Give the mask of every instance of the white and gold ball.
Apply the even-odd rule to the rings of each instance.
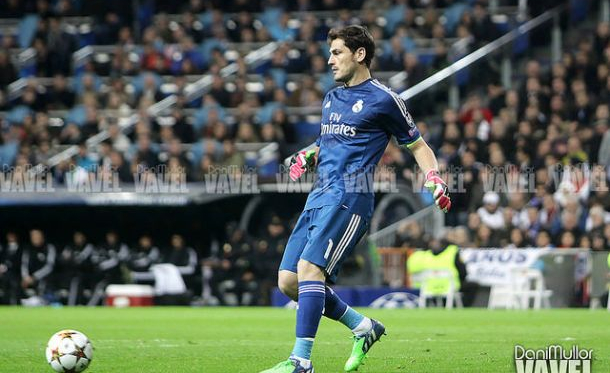
[[[47,361],[56,372],[65,373],[78,373],[84,371],[89,365],[93,356],[93,352],[92,345],[86,335],[78,331],[72,330],[61,330],[53,335],[48,342],[46,350],[46,357]]]

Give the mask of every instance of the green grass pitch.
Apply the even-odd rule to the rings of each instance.
[[[141,372],[256,373],[286,358],[291,350],[294,337],[295,310],[264,308],[44,308],[32,309],[4,307],[0,309],[0,372],[49,373],[53,371],[45,362],[44,351],[48,338],[56,331],[66,328],[77,329],[88,335],[94,346],[94,359],[87,373],[130,373]],[[384,322],[389,333],[371,351],[365,365],[359,369],[363,373],[420,372],[444,373],[515,372],[512,356],[514,345],[521,344],[528,348],[539,348],[558,343],[568,347],[576,344],[581,348],[594,349],[592,372],[610,372],[610,312],[599,310],[491,311],[479,309],[453,310],[432,309],[422,310],[381,310],[363,309],[363,312]],[[312,358],[317,373],[340,373],[351,348],[350,332],[343,326],[330,320],[323,320],[315,344]]]

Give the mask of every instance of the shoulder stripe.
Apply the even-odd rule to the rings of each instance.
[[[384,85],[379,82],[376,79],[371,81],[372,85],[387,93],[392,97],[399,108],[401,112],[407,123],[411,123],[412,119],[410,115],[407,110],[405,102],[394,92]]]

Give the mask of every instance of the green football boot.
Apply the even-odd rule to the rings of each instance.
[[[347,372],[356,371],[363,362],[368,352],[375,342],[380,341],[381,336],[386,334],[385,331],[385,326],[381,323],[371,318],[372,323],[372,327],[370,331],[360,337],[354,336],[354,342],[351,354],[346,363],[344,369]]]
[[[304,368],[297,359],[289,358],[288,360],[284,361],[269,369],[265,370],[259,373],[315,373],[312,365],[308,368]]]

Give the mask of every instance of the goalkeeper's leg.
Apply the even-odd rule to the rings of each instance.
[[[326,286],[325,301],[325,306],[323,315],[333,320],[338,321],[346,326],[356,335],[361,335],[372,329],[372,323],[371,319],[364,316],[353,309],[346,304],[330,287]],[[298,301],[298,285],[297,274],[286,270],[280,270],[278,277],[278,285],[280,290],[287,296],[294,301]]]
[[[350,329],[354,335],[354,343],[352,347],[352,352],[345,365],[345,371],[354,371],[362,364],[368,352],[374,343],[378,341],[381,336],[385,334],[385,327],[382,323],[364,316],[347,305],[330,287],[326,286],[325,301],[325,305],[323,315],[333,320],[339,321]],[[289,271],[280,271],[278,284],[281,291],[293,300],[297,301],[298,286],[297,285],[297,275]]]

